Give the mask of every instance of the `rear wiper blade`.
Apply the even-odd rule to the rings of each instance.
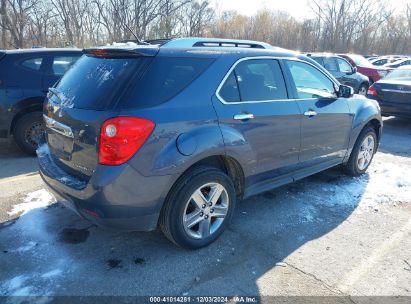
[[[59,106],[67,108],[72,108],[74,105],[73,101],[74,97],[70,99],[70,98],[67,97],[62,93],[55,88],[49,88],[49,92],[47,98],[51,99],[49,98],[53,95],[50,94],[54,94],[60,101],[60,102]]]

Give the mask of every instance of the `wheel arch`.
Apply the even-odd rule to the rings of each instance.
[[[17,123],[24,115],[35,112],[42,112],[42,103],[33,103],[29,105],[21,108],[20,108],[14,116],[10,125],[10,128],[9,133],[14,135],[14,131]]]
[[[180,179],[187,175],[187,173],[196,168],[201,167],[210,167],[218,169],[224,172],[230,177],[233,182],[236,192],[238,198],[243,198],[244,194],[245,186],[245,176],[242,167],[238,161],[232,157],[224,155],[212,155],[214,156],[209,156],[197,161],[183,171],[174,183],[172,187],[169,192],[171,192],[175,184],[177,184]]]

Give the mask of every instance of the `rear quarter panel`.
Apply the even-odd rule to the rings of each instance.
[[[233,62],[231,63],[219,58],[199,77],[191,83],[188,87],[173,98],[165,103],[154,107],[135,110],[122,111],[120,115],[133,115],[149,119],[155,122],[156,126],[152,134],[145,144],[128,163],[144,176],[165,175],[180,175],[198,161],[211,156],[226,154],[224,143],[216,113],[212,103],[212,98],[218,85]]]

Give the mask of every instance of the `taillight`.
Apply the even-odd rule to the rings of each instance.
[[[105,165],[119,165],[124,163],[130,159],[141,147],[150,135],[154,129],[155,123],[147,119],[131,117],[115,117],[104,122],[100,131],[99,154],[99,163]]]
[[[377,95],[377,91],[376,88],[372,85],[371,85],[368,90],[367,94],[373,96],[377,97],[378,93]]]

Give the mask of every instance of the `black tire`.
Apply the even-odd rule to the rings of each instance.
[[[371,127],[367,127],[362,130],[358,138],[351,153],[350,157],[347,163],[343,166],[345,173],[349,175],[354,177],[359,176],[365,173],[370,165],[377,150],[378,141],[377,140],[377,135],[375,129]],[[359,168],[358,159],[361,147],[361,146],[364,141],[368,136],[372,136],[374,140],[374,146],[372,155],[370,160],[368,164],[365,168]]]
[[[358,92],[358,94],[365,96],[366,96],[368,89],[369,86],[365,83],[364,83],[360,85]],[[361,93],[364,92],[366,93]]]
[[[41,140],[44,133],[44,125],[41,112],[32,112],[25,115],[19,118],[14,128],[14,132],[13,133],[15,141],[21,150],[31,155],[36,155],[36,150],[38,145]]]
[[[169,194],[162,209],[159,222],[161,229],[167,238],[178,246],[189,249],[198,249],[208,245],[216,240],[228,226],[232,218],[235,209],[236,201],[236,192],[232,181],[225,173],[218,169],[210,167],[198,167],[191,170],[178,180]],[[184,218],[186,211],[186,207],[192,195],[200,188],[209,183],[217,183],[221,185],[225,188],[228,199],[228,207],[226,215],[217,229],[207,237],[196,239],[189,235],[184,227]]]

